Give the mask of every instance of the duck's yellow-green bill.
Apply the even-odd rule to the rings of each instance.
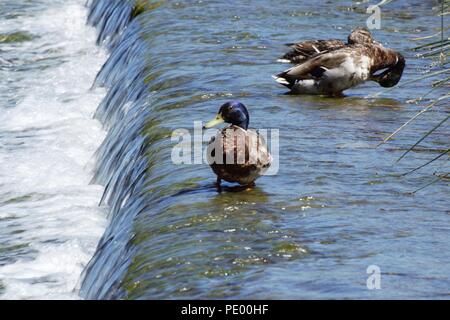
[[[203,127],[204,129],[211,128],[224,122],[224,121],[223,117],[219,114],[218,113],[214,120],[212,120],[206,123]]]

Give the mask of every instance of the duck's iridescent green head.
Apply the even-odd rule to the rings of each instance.
[[[203,128],[210,128],[215,126],[223,122],[232,124],[247,130],[248,128],[250,117],[247,108],[241,103],[237,101],[231,101],[222,105],[216,117],[216,118],[205,124]]]

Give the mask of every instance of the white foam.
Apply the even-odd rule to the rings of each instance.
[[[106,134],[97,120],[92,119],[93,113],[104,95],[104,90],[89,91],[95,77],[106,58],[106,53],[95,46],[95,30],[85,25],[87,10],[84,6],[84,0],[48,0],[48,10],[6,21],[0,22],[0,32],[8,32],[16,29],[40,36],[31,41],[14,45],[18,57],[26,57],[20,63],[24,66],[50,62],[46,68],[35,68],[10,75],[17,78],[17,96],[22,97],[14,107],[2,108],[0,103],[0,133],[2,137],[2,147],[0,151],[0,195],[3,200],[22,197],[21,201],[7,201],[0,209],[0,231],[20,229],[20,233],[12,235],[7,245],[26,245],[26,254],[17,256],[14,262],[4,265],[0,264],[0,283],[5,287],[2,299],[71,299],[78,298],[76,287],[82,270],[92,256],[106,225],[106,216],[104,208],[97,207],[103,191],[101,186],[89,184],[93,175],[92,169],[93,155]],[[61,61],[57,65],[52,61]]]

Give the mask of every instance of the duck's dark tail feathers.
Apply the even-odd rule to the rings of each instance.
[[[289,82],[286,78],[285,76],[286,72],[282,72],[282,73],[276,75],[272,75],[272,78],[280,84],[285,86],[291,89],[295,83],[296,82]]]

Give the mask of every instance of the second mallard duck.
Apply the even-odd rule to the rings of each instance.
[[[228,123],[231,125],[218,132],[216,136],[212,138],[208,145],[207,153],[208,155],[208,161],[213,171],[217,176],[217,187],[221,191],[221,180],[237,183],[244,186],[253,186],[255,180],[265,173],[272,163],[272,158],[264,140],[256,130],[248,129],[250,118],[247,108],[242,103],[235,101],[225,103],[221,106],[218,113],[214,119],[205,124],[204,128],[210,128],[222,123]]]
[[[294,64],[302,63],[314,56],[318,54],[343,48],[350,45],[357,44],[369,44],[376,43],[373,38],[371,32],[365,28],[359,27],[350,32],[346,43],[338,39],[320,40],[309,40],[296,43],[285,44],[292,49],[289,51],[278,60],[279,62],[296,63]]]
[[[391,49],[386,48],[379,44],[374,43],[372,44],[360,44],[348,45],[339,49],[318,54],[302,63],[287,70],[273,77],[277,82],[291,89],[291,93],[302,94],[316,94],[334,96],[342,96],[343,91],[363,83],[369,80],[374,81],[383,87],[391,87],[396,85],[399,81],[402,75],[405,65],[405,59],[401,54]]]

